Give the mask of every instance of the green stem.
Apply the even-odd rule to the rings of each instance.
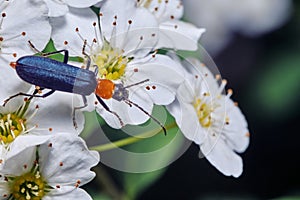
[[[124,146],[132,144],[144,139],[148,137],[153,136],[161,132],[160,129],[154,129],[156,130],[149,131],[139,135],[136,137],[131,137],[123,139],[110,143],[109,143],[102,145],[91,147],[90,148],[91,150],[95,150],[101,152],[113,149]],[[176,123],[174,122],[166,126],[166,130],[176,127]]]

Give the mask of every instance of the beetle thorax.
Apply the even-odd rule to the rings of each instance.
[[[129,95],[129,91],[125,88],[123,84],[115,84],[115,88],[114,91],[113,96],[112,98],[118,101],[122,101],[128,99]]]
[[[118,101],[120,101],[128,99],[129,93],[127,89],[122,85],[124,84],[114,84],[111,80],[105,79],[98,79],[98,82],[97,87],[95,91],[95,94],[104,99],[108,99],[112,98]]]

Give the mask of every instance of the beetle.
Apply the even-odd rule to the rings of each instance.
[[[124,84],[116,84],[107,79],[97,79],[96,75],[97,71],[94,72],[89,70],[91,63],[91,59],[85,52],[86,41],[84,41],[82,52],[87,58],[87,65],[85,69],[74,66],[67,63],[69,57],[68,50],[61,50],[47,53],[43,53],[36,49],[32,43],[28,40],[30,47],[41,54],[41,56],[25,56],[20,58],[15,62],[11,62],[10,66],[14,68],[21,79],[36,86],[36,88],[32,95],[20,92],[12,96],[5,100],[3,106],[11,99],[21,95],[30,97],[30,99],[34,97],[40,97],[45,98],[57,91],[55,90],[64,92],[77,94],[81,95],[84,103],[84,106],[75,107],[72,114],[74,127],[77,128],[75,117],[76,110],[81,109],[87,106],[87,101],[86,96],[95,93],[97,99],[104,109],[117,117],[122,127],[124,125],[119,115],[108,107],[102,99],[108,99],[112,98],[118,101],[123,101],[131,106],[135,106],[156,122],[163,130],[166,136],[166,128],[154,117],[137,104],[128,99],[129,93],[128,88],[149,81],[149,79],[127,86],[122,85]],[[60,62],[47,57],[47,56],[59,53],[64,52],[64,57],[63,62]],[[50,91],[42,95],[37,94],[44,89],[50,89]]]

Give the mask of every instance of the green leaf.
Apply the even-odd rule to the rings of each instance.
[[[50,40],[43,51],[44,52],[54,52],[58,50],[56,49],[52,40]],[[57,54],[56,54],[49,56],[49,57],[55,60],[62,61],[63,61],[64,57],[64,55],[60,53]],[[83,60],[81,57],[72,57],[70,55],[68,61],[81,62],[82,64]]]

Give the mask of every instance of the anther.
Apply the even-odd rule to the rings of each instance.
[[[17,65],[17,63],[16,62],[12,62],[11,61],[10,66],[15,69]]]
[[[26,32],[22,32],[21,35],[24,36],[26,35]]]
[[[96,22],[93,22],[93,26],[96,26]]]

